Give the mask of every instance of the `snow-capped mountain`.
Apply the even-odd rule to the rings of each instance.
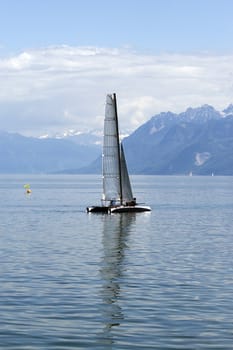
[[[50,135],[48,134],[42,135],[38,138],[43,139],[49,139],[47,138],[56,139],[66,139],[80,145],[93,145],[100,146],[102,143],[103,135],[103,131],[95,130],[84,132],[77,130],[72,129],[68,129],[63,132],[59,133],[55,133]]]
[[[5,132],[0,132],[0,173],[52,173],[61,172],[67,169],[77,168],[88,165],[92,161],[99,155],[101,146],[97,145],[88,145],[71,142],[69,138],[48,138],[50,137],[40,138],[27,137],[17,134],[13,134]]]
[[[184,112],[177,114],[170,112],[164,112],[154,116],[123,140],[128,165],[131,173],[140,174],[200,174],[233,175],[233,105],[231,104],[221,112],[208,105],[195,108],[189,108]],[[102,131],[94,131],[82,132],[75,130],[68,130],[61,134],[45,135],[40,138],[31,138],[4,132],[0,132],[0,173],[46,173],[51,172],[84,173],[92,173],[101,172],[101,146],[103,138]],[[122,133],[122,137],[127,135]]]
[[[206,105],[196,108],[189,108],[184,112],[177,114],[169,112],[160,114],[151,118],[148,122],[139,127],[134,133],[124,140],[126,152],[126,155],[131,172],[136,173],[159,174],[187,174],[191,172],[194,174],[218,174],[233,175],[233,105],[229,105],[223,112],[216,111],[212,106]]]
[[[63,132],[51,134],[52,135],[46,134],[39,136],[39,139],[61,139],[65,140],[65,139],[73,142],[76,144],[80,145],[93,146],[101,147],[102,146],[103,138],[103,130],[96,130],[86,131],[84,132],[72,129],[68,129]],[[120,134],[120,139],[122,139],[128,136],[129,136],[129,131],[124,131],[126,132]]]
[[[221,113],[218,111],[214,109],[215,108],[207,104],[204,105],[196,108],[189,108],[184,112],[179,114],[178,116],[182,121],[189,122],[193,122],[191,121],[203,123],[209,121],[209,120],[218,119],[222,117]]]

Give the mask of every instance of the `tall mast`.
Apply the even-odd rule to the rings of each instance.
[[[122,194],[122,179],[121,168],[120,151],[119,131],[118,122],[117,104],[116,99],[116,95],[117,94],[113,93],[113,98],[115,111],[116,121],[116,127],[117,139],[118,155],[118,159],[119,175],[120,193],[120,203],[121,205],[123,201]]]

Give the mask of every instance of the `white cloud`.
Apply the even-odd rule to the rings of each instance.
[[[82,130],[87,129],[102,128],[106,93],[116,92],[118,97],[118,105],[120,124],[120,128],[130,130],[134,129],[147,120],[154,114],[169,110],[180,113],[190,106],[195,107],[207,103],[221,110],[233,101],[233,55],[212,55],[202,54],[198,55],[166,54],[154,55],[146,54],[127,49],[113,49],[89,47],[79,47],[59,46],[22,52],[18,56],[0,59],[0,129],[34,135],[71,128]]]

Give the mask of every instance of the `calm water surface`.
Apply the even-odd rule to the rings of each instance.
[[[132,178],[135,196],[153,208],[150,213],[103,215],[85,213],[86,205],[98,204],[101,193],[100,176],[2,176],[0,181],[0,348],[13,350],[92,349],[114,350],[119,349],[186,349],[233,349],[233,177],[180,177],[136,176]],[[23,185],[29,181],[32,186],[32,195],[25,195]]]

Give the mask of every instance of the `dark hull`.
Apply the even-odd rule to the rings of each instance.
[[[122,205],[120,206],[111,206],[107,207],[103,206],[95,206],[87,207],[86,209],[88,213],[103,213],[107,214],[116,213],[128,213],[133,212],[131,213],[142,212],[146,212],[151,211],[151,208],[147,206],[141,206],[137,205],[133,206],[126,206]]]
[[[101,206],[90,206],[92,207],[87,207],[86,210],[88,213],[106,213],[106,215],[109,211],[109,207]]]
[[[113,207],[108,210],[112,213],[129,213],[146,212],[151,211],[151,208],[147,206],[142,206],[137,205],[133,206],[123,206]]]

